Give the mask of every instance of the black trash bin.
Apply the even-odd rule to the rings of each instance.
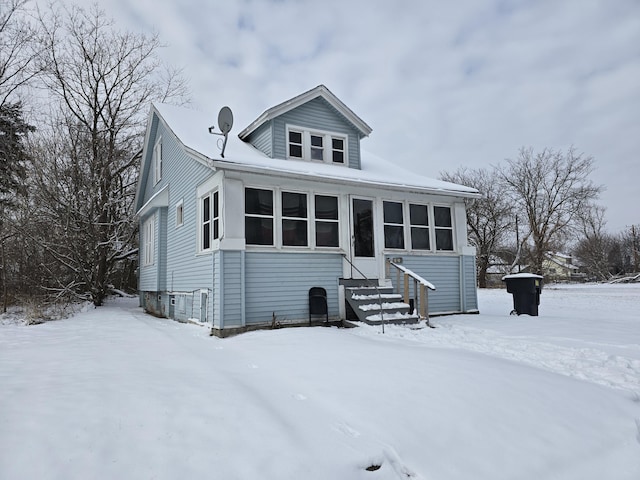
[[[538,306],[540,303],[540,297],[543,277],[537,274],[525,273],[505,275],[502,279],[506,284],[507,292],[513,294],[513,301],[514,309],[509,313],[518,315],[527,314],[533,316],[538,316]]]

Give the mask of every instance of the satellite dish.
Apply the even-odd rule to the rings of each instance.
[[[226,106],[221,108],[218,117],[218,125],[222,134],[226,135],[231,129],[233,125],[233,116],[232,112],[230,108]]]

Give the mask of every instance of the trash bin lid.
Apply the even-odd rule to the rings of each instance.
[[[502,280],[508,279],[527,278],[534,278],[541,279],[545,278],[543,276],[531,273],[518,273],[516,274],[509,274],[502,277]]]

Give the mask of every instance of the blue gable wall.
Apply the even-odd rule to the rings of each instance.
[[[249,136],[248,141],[255,147],[272,158],[286,158],[286,124],[305,128],[344,134],[348,136],[348,167],[360,169],[360,133],[350,122],[323,98],[318,97],[263,124]]]

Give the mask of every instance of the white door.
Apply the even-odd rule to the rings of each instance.
[[[351,278],[361,278],[378,279],[378,264],[375,246],[374,203],[371,198],[353,197],[351,199],[351,261],[354,265],[349,267],[351,267]]]

